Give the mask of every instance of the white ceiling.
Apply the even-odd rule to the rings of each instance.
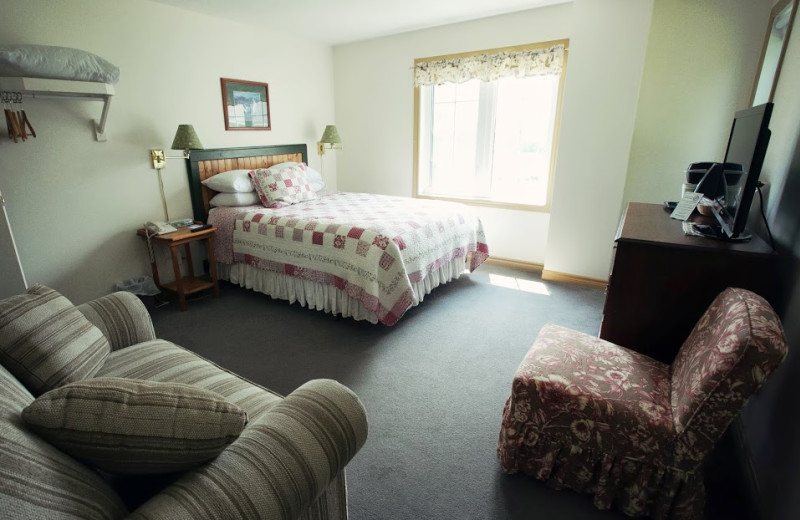
[[[362,40],[458,22],[568,2],[573,0],[335,0],[151,0],[159,3],[257,26],[267,30],[271,27],[289,29],[307,38],[334,45]]]

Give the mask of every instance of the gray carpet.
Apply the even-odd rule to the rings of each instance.
[[[352,388],[361,398],[369,414],[370,432],[367,444],[347,468],[351,520],[392,519],[575,519],[626,518],[619,513],[595,511],[588,497],[567,491],[557,492],[528,477],[505,475],[498,467],[495,452],[503,404],[508,396],[513,373],[542,326],[548,321],[596,335],[600,326],[604,291],[542,281],[536,274],[485,265],[472,274],[437,289],[393,327],[340,319],[223,283],[220,300],[208,296],[190,301],[186,312],[180,312],[174,303],[151,309],[157,334],[284,395],[311,378],[333,378]],[[507,286],[521,283],[524,290]]]

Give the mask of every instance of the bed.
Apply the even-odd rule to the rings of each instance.
[[[214,247],[219,277],[232,283],[284,300],[337,315],[391,326],[435,288],[479,267],[489,256],[482,224],[469,207],[457,203],[361,193],[340,192],[310,195],[308,200],[270,209],[261,204],[213,208],[211,202],[218,193],[208,187],[211,177],[234,170],[276,169],[286,164],[308,163],[306,144],[294,145],[194,150],[189,160],[190,191],[195,219],[212,224],[217,228]]]

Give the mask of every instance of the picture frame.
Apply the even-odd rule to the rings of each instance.
[[[775,4],[771,12],[768,26],[763,45],[757,73],[751,96],[751,106],[759,105],[773,100],[774,95],[795,17],[798,9],[798,0],[779,0]]]
[[[271,114],[269,104],[268,84],[258,82],[226,78],[221,78],[221,84],[224,120],[226,130],[271,130]]]

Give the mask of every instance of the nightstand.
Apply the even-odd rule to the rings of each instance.
[[[160,289],[176,293],[178,297],[180,310],[186,310],[186,296],[207,289],[212,289],[215,297],[219,296],[216,266],[213,249],[213,238],[216,231],[215,226],[211,228],[191,233],[188,228],[181,228],[174,232],[148,237],[145,229],[137,229],[137,234],[145,240],[151,264],[154,282]],[[151,249],[157,245],[169,247],[173,268],[175,281],[163,284],[160,281],[157,263]],[[205,240],[208,259],[209,275],[195,276],[192,263],[190,243]],[[178,247],[183,246],[188,267],[188,275],[182,276]]]

